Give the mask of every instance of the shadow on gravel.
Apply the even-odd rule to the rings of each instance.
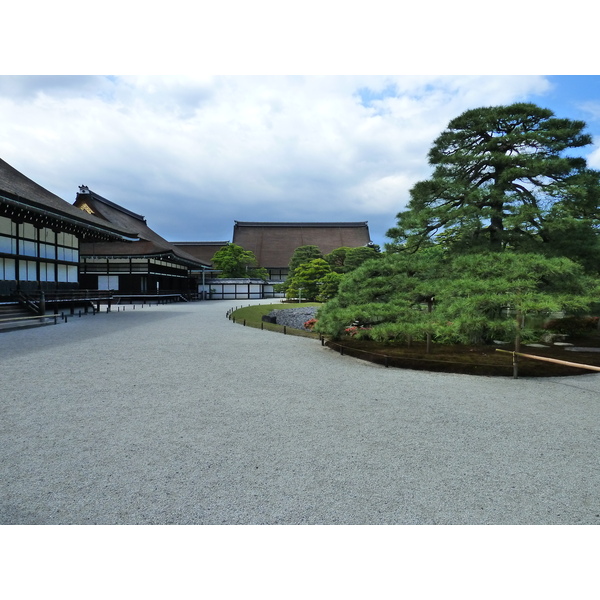
[[[32,354],[50,349],[55,349],[82,341],[102,338],[116,332],[151,326],[156,323],[179,317],[189,317],[191,313],[185,312],[168,312],[133,310],[120,311],[122,312],[91,314],[80,316],[68,316],[67,323],[61,322],[56,325],[17,331],[7,332],[0,334],[0,359],[4,356],[16,357]],[[98,348],[103,351],[111,351],[104,342]]]
[[[24,510],[16,506],[7,504],[2,504],[0,507],[0,525],[42,525],[47,524],[42,516],[37,515],[30,511]]]

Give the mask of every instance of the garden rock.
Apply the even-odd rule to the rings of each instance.
[[[297,307],[299,308],[283,309],[276,309],[270,312],[266,317],[275,318],[276,324],[302,330],[310,330],[304,327],[304,323],[313,318],[314,318],[317,311],[317,307]]]

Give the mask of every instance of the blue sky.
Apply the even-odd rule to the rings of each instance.
[[[393,76],[148,76],[0,76],[0,156],[14,167],[68,201],[73,202],[79,185],[85,185],[111,200],[145,216],[153,229],[172,241],[231,240],[234,220],[297,221],[368,221],[374,242],[386,243],[385,232],[395,224],[395,216],[407,204],[410,186],[431,174],[425,157],[432,143],[451,118],[473,107],[528,100],[553,110],[558,116],[585,120],[595,144],[581,151],[593,167],[600,168],[600,77],[596,76]]]
[[[501,33],[482,25],[496,17],[496,8],[478,6],[475,14],[468,0],[404,8],[396,14],[384,0],[373,0],[368,7],[345,2],[308,0],[295,9],[271,0],[225,1],[192,14],[186,1],[172,0],[168,13],[154,3],[106,1],[101,8],[59,0],[50,6],[41,2],[32,21],[29,5],[10,6],[7,21],[16,24],[3,33],[3,46],[20,50],[0,57],[0,157],[70,203],[82,184],[146,217],[150,226],[166,238],[179,241],[231,239],[234,220],[297,221],[368,221],[373,240],[380,245],[408,200],[410,187],[431,174],[426,158],[430,146],[449,121],[471,107],[529,101],[554,110],[557,116],[585,120],[595,143],[582,151],[593,167],[600,168],[600,77],[594,73],[594,20],[582,20],[575,29],[525,3],[507,0],[503,12],[518,11],[519,26],[503,28]],[[28,26],[28,43],[24,43],[19,24]],[[552,73],[568,73],[575,65],[578,75],[559,76]]]
[[[600,142],[600,77],[587,75],[548,76],[551,86],[549,90],[542,94],[532,94],[530,101],[553,110],[557,116],[586,121],[588,130],[595,138],[596,148]]]

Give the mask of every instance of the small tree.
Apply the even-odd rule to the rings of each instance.
[[[346,272],[345,265],[346,255],[350,248],[351,247],[340,247],[323,256],[324,260],[326,260],[330,265],[332,270],[338,273],[342,273]]]
[[[346,254],[345,263],[346,272],[349,272],[359,267],[365,262],[369,260],[381,258],[382,256],[379,250],[374,246],[367,246],[363,247],[350,248]]]
[[[336,338],[340,337],[350,325],[360,326],[358,337],[368,337],[380,341],[426,339],[430,330],[431,310],[438,274],[444,267],[441,248],[433,248],[416,255],[402,253],[384,255],[380,258],[367,261],[351,272],[342,277],[337,296],[318,311],[317,331]]]
[[[222,271],[219,275],[219,278],[259,278],[264,280],[268,280],[268,271],[261,267],[257,267],[257,260],[253,252],[247,250],[236,244],[230,243],[218,250],[212,258],[212,262],[216,268]]]
[[[332,270],[338,273],[347,273],[358,267],[367,260],[380,257],[381,255],[374,246],[367,246],[363,247],[341,247],[334,250],[323,257],[331,266]]]
[[[314,259],[322,259],[323,255],[317,245],[307,245],[296,248],[293,254],[288,265],[290,275],[292,275],[295,269],[302,264],[307,263]]]
[[[334,271],[331,271],[324,276],[317,284],[319,289],[319,293],[316,298],[318,302],[326,302],[332,299],[337,295],[340,283],[343,275]]]
[[[319,258],[323,258],[323,255],[319,248],[315,245],[306,245],[296,248],[288,264],[288,276],[284,282],[274,286],[274,290],[277,292],[287,293],[289,289],[292,278],[297,267],[314,259]]]
[[[330,273],[331,269],[328,263],[323,258],[318,258],[299,265],[294,271],[293,275],[290,279],[286,295],[289,298],[297,298],[301,296],[304,300],[315,301],[320,292],[319,285],[326,275]]]

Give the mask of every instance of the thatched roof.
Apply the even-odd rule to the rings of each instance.
[[[267,268],[286,268],[296,248],[307,245],[316,245],[323,254],[327,254],[340,247],[359,247],[366,246],[371,242],[367,222],[264,222],[245,222],[235,221],[233,239],[233,243],[253,252],[257,258],[259,266]]]
[[[204,242],[171,242],[174,246],[186,252],[206,264],[212,264],[212,258],[216,252],[229,243],[228,241],[208,241]]]

